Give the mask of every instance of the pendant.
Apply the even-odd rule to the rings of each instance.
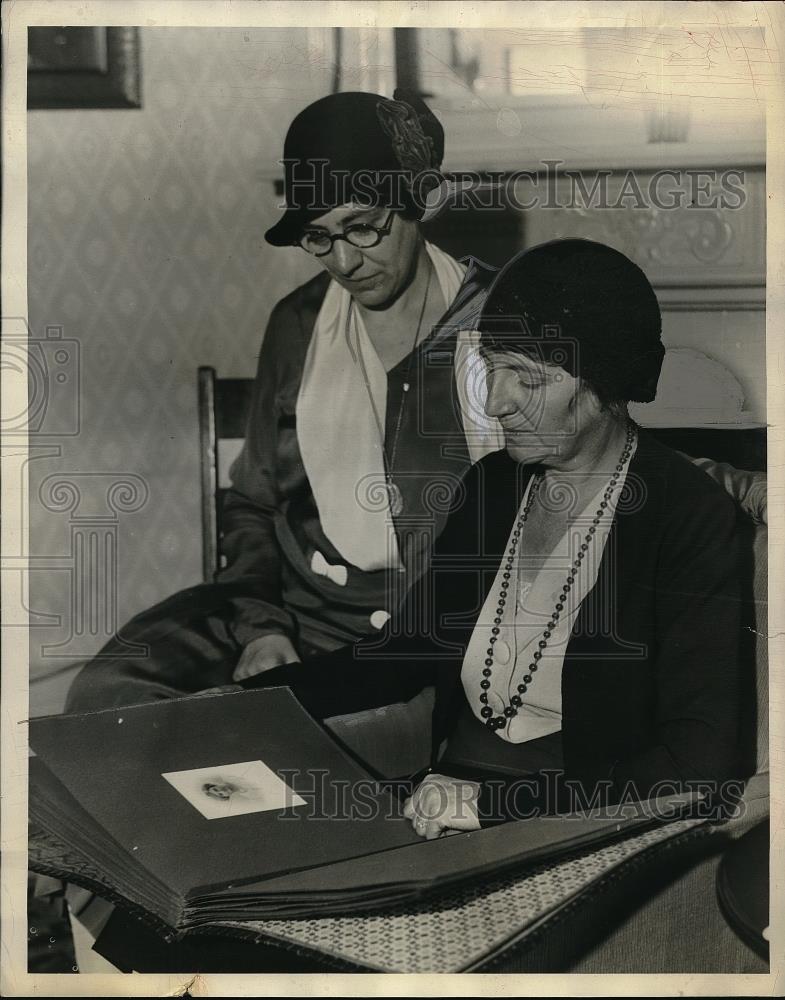
[[[399,488],[394,482],[388,481],[386,485],[390,510],[393,517],[400,516],[404,508],[404,503],[402,494]]]

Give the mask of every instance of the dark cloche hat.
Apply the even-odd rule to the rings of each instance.
[[[572,375],[584,378],[606,399],[645,402],[654,400],[664,354],[661,333],[661,316],[657,298],[644,272],[622,253],[604,244],[583,239],[561,239],[536,246],[517,255],[500,271],[489,292],[479,324],[484,346],[524,352],[547,363],[556,363]]]
[[[335,93],[314,102],[296,116],[287,133],[284,146],[284,157],[286,209],[283,216],[264,236],[275,247],[297,243],[305,224],[339,205],[364,197],[390,208],[417,210],[411,195],[411,179],[422,174],[423,199],[429,187],[436,186],[444,153],[444,133],[440,123],[418,95],[397,89],[392,99],[366,92]]]

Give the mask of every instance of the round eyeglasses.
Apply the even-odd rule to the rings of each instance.
[[[334,243],[339,240],[344,240],[351,245],[361,249],[368,249],[378,245],[385,236],[389,234],[395,212],[391,210],[382,226],[375,226],[365,223],[357,223],[347,226],[342,233],[332,234],[325,231],[315,230],[306,230],[297,243],[301,248],[310,254],[319,257],[327,255],[332,251]]]

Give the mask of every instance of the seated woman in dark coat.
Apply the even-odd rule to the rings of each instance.
[[[489,372],[488,413],[502,421],[507,450],[489,455],[469,470],[437,545],[430,571],[412,591],[404,610],[390,622],[384,635],[300,665],[273,669],[260,679],[266,684],[288,683],[309,710],[321,718],[410,698],[426,685],[436,685],[432,769],[405,806],[417,832],[428,837],[548,810],[629,799],[646,799],[677,788],[713,789],[736,776],[739,619],[735,504],[717,484],[686,459],[652,439],[628,418],[627,402],[653,400],[663,357],[659,306],[644,273],[624,256],[602,244],[564,239],[523,252],[506,266],[492,286],[481,320],[482,346]]]
[[[243,449],[233,466],[221,520],[224,567],[213,582],[188,588],[134,617],[81,671],[69,692],[68,711],[87,711],[184,695],[249,677],[277,665],[295,662],[379,633],[411,583],[426,567],[433,538],[445,524],[446,506],[428,502],[434,492],[449,496],[470,464],[502,444],[497,428],[488,419],[472,422],[471,389],[463,377],[476,353],[475,323],[495,271],[471,258],[459,262],[426,239],[421,223],[428,211],[426,179],[437,181],[445,144],[443,126],[418,96],[398,93],[394,101],[372,93],[340,92],[315,101],[295,117],[284,144],[287,209],[265,237],[272,246],[302,248],[323,271],[282,299],[273,309],[261,349]]]

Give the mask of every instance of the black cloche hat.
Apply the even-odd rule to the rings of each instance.
[[[573,375],[584,378],[607,399],[646,402],[654,400],[664,355],[660,309],[654,290],[642,269],[619,251],[598,242],[567,237],[539,245],[515,255],[501,270],[490,288],[479,323],[484,346],[518,351],[561,367]]]
[[[309,105],[295,117],[286,135],[283,159],[285,182],[286,209],[281,219],[265,233],[265,238],[271,245],[284,246],[297,243],[305,224],[339,205],[364,198],[389,208],[407,209],[418,215],[417,205],[440,180],[439,170],[444,154],[444,133],[440,123],[418,95],[397,89],[392,99],[366,92],[347,92],[332,94]]]

